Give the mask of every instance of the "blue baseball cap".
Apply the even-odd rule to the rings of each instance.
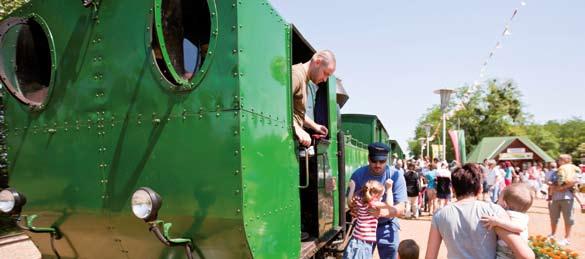
[[[369,154],[368,155],[370,159],[374,161],[378,161],[387,160],[388,158],[388,154],[390,151],[390,147],[383,143],[379,142],[376,142],[369,145],[368,144],[368,148]]]

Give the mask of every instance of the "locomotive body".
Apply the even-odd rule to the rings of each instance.
[[[84,1],[86,8],[77,1],[59,0],[49,1],[33,0],[0,22],[0,78],[5,137],[2,149],[7,156],[1,189],[11,188],[26,196],[27,202],[18,215],[4,216],[1,229],[3,237],[28,234],[44,256],[58,255],[64,258],[180,258],[185,256],[184,250],[166,246],[150,233],[147,225],[132,214],[131,197],[139,187],[148,187],[160,195],[163,201],[157,218],[173,223],[165,234],[189,240],[191,252],[201,258],[295,258],[321,255],[332,250],[346,227],[344,191],[348,174],[366,161],[365,146],[339,133],[340,85],[334,75],[318,88],[313,114],[316,121],[331,129],[328,137],[315,144],[315,155],[303,157],[293,139],[292,122],[291,65],[309,60],[314,51],[310,44],[265,1],[182,1],[178,0]],[[21,231],[10,224],[24,215],[37,215],[36,220],[27,222],[28,230],[44,226],[54,231]],[[306,232],[311,237],[301,242],[301,232]]]

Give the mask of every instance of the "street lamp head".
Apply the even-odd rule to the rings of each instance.
[[[434,93],[439,94],[440,94],[441,100],[442,123],[443,124],[442,151],[443,160],[447,159],[446,158],[446,148],[445,142],[446,140],[446,118],[445,114],[449,101],[449,99],[450,95],[455,91],[451,89],[439,89],[434,91]]]
[[[428,123],[427,123],[423,125],[423,127],[425,131],[427,137],[429,136],[432,125]]]
[[[441,111],[444,113],[447,107],[449,102],[450,96],[453,92],[456,92],[452,89],[444,88],[443,89],[439,89],[434,91],[435,94],[439,94],[441,99]]]

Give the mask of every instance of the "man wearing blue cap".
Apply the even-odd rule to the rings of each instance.
[[[368,145],[368,165],[358,169],[352,174],[348,190],[348,205],[352,210],[355,206],[354,193],[362,189],[366,182],[370,180],[376,180],[383,184],[389,181],[392,181],[392,197],[387,197],[385,193],[381,201],[385,202],[386,198],[393,198],[393,206],[388,209],[370,208],[371,215],[378,218],[378,222],[376,238],[376,244],[380,258],[396,258],[397,250],[399,243],[399,225],[397,217],[403,215],[404,211],[405,203],[407,199],[406,185],[403,173],[387,165],[388,154],[390,150],[388,146],[379,142]]]

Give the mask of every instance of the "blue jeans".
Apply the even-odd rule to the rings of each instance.
[[[395,217],[394,219],[378,224],[377,231],[377,243],[378,253],[380,258],[389,259],[396,259],[399,242],[399,233],[400,227],[398,221]]]
[[[498,202],[499,194],[500,191],[499,188],[500,185],[499,184],[495,184],[494,186],[493,184],[493,188],[494,189],[490,190],[490,196],[491,200],[493,203],[497,203]]]

